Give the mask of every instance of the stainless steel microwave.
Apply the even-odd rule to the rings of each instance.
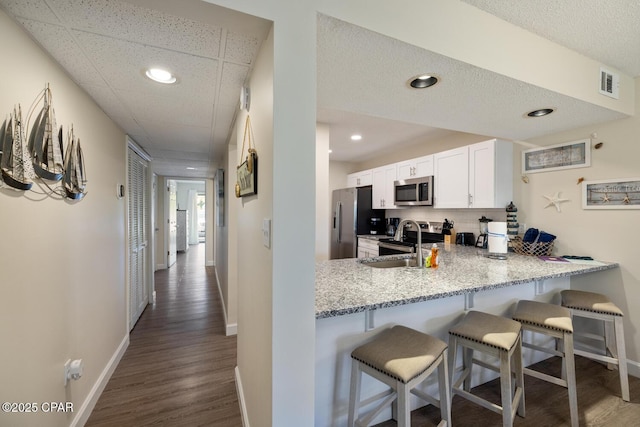
[[[433,206],[433,176],[427,176],[425,177],[408,179],[406,180],[399,180],[394,182],[394,202],[396,206]]]

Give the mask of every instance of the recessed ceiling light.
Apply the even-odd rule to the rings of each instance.
[[[421,76],[414,77],[409,80],[409,85],[413,88],[420,89],[429,87],[434,85],[438,82],[438,78],[434,76],[430,75],[419,75]]]
[[[194,167],[186,167],[187,170],[196,170],[196,168]]]
[[[329,149],[328,152],[330,155],[332,153],[332,149]]]
[[[145,73],[147,77],[157,82],[167,84],[171,84],[177,81],[176,77],[169,72],[165,70],[157,68],[149,68]]]
[[[358,134],[354,134],[349,138],[353,141],[358,141],[362,140],[362,135]]]
[[[551,108],[543,108],[545,109],[540,109],[532,111],[528,113],[527,114],[528,117],[541,117],[550,114],[555,110]]]

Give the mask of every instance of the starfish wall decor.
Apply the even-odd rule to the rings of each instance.
[[[543,197],[547,199],[549,202],[545,207],[546,208],[551,206],[555,206],[557,211],[557,212],[561,212],[561,208],[560,205],[562,202],[566,202],[570,199],[566,199],[560,198],[560,192],[556,192],[553,196],[549,196],[543,195]]]

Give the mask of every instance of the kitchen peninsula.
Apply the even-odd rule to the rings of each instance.
[[[544,262],[537,257],[509,253],[506,260],[488,259],[486,250],[453,245],[441,245],[440,267],[436,269],[422,268],[376,268],[364,264],[362,259],[343,259],[317,262],[316,268],[316,426],[345,426],[349,394],[350,354],[353,349],[390,324],[402,324],[447,340],[448,330],[463,314],[465,310],[473,309],[508,316],[515,302],[524,299],[552,302],[560,290],[570,288],[570,276],[591,273],[617,268],[618,264],[613,262],[561,263]],[[385,390],[365,376],[363,380],[363,395],[371,395]],[[496,376],[488,370],[479,370],[474,373],[473,386],[490,380]],[[527,352],[524,357],[526,365],[548,357],[542,353]],[[382,412],[376,422],[382,421],[390,417],[390,410]],[[424,405],[415,400],[412,408]],[[543,338],[539,345],[550,345]],[[397,255],[383,258],[402,258]]]

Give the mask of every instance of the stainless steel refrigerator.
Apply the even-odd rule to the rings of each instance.
[[[380,218],[384,224],[385,216],[385,210],[372,210],[372,186],[341,189],[333,191],[332,204],[333,208],[330,259],[353,258],[357,258],[357,235],[371,234],[371,228],[370,219],[373,217]]]

